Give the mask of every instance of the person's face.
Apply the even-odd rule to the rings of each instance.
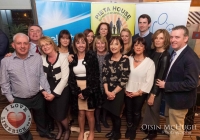
[[[149,23],[148,25],[148,19],[146,18],[140,18],[139,21],[138,25],[140,33],[141,32],[145,32],[149,29],[150,25]]]
[[[140,43],[136,42],[134,45],[134,49],[133,47],[135,54],[140,55],[144,53],[145,47],[142,43]]]
[[[65,34],[63,34],[63,35],[60,39],[61,46],[64,47],[68,47],[70,42],[69,35]]]
[[[108,29],[106,24],[102,24],[100,27],[100,28],[99,32],[101,36],[106,37],[108,33]]]
[[[42,51],[47,55],[55,51],[53,45],[49,42],[45,41],[41,41],[40,44]]]
[[[121,33],[121,37],[123,41],[124,44],[128,44],[131,38],[130,37],[129,33],[125,31],[122,31]]]
[[[120,44],[119,40],[115,40],[117,39],[113,40],[112,40],[110,44],[110,51],[114,54],[119,53],[121,48],[122,48],[121,44]]]
[[[97,40],[96,42],[96,46],[97,52],[102,52],[100,53],[104,52],[106,47],[104,46],[106,46],[105,42],[100,41],[102,40]]]
[[[94,34],[95,33],[91,32],[87,35],[88,44],[92,43],[92,42],[94,39]]]
[[[176,30],[172,30],[170,37],[170,40],[171,46],[174,50],[178,50],[185,46],[187,44],[188,38],[187,36],[184,36],[184,30],[180,29]]]
[[[78,53],[82,53],[85,52],[86,48],[86,41],[82,38],[78,40],[75,42],[75,45],[77,49]]]
[[[154,40],[155,49],[156,48],[160,48],[164,47],[164,43],[165,39],[163,33],[162,33],[158,34],[158,35]]]
[[[29,28],[28,35],[29,36],[31,41],[38,41],[42,36],[42,32],[40,28],[36,26],[33,26]]]
[[[16,36],[16,37],[13,43],[12,42],[12,47],[15,49],[17,56],[22,57],[23,57],[27,56],[30,48],[30,44],[28,38],[25,36]]]

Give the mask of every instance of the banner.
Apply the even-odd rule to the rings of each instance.
[[[150,30],[153,34],[156,30],[161,29],[165,29],[169,31],[170,32],[172,28],[178,25],[185,25],[186,27],[187,22],[188,14],[190,6],[190,1],[184,1],[178,2],[172,1],[174,2],[169,2],[143,3],[138,3],[136,7],[136,21],[140,15],[144,14],[148,14],[151,18],[151,25]],[[135,34],[139,33],[138,26],[138,22],[136,22],[135,30]]]
[[[105,3],[92,3],[91,8],[91,28],[95,33],[97,26],[98,28],[99,23],[103,22],[107,22],[110,26],[113,35],[118,35],[123,28],[128,28],[131,32],[133,36],[134,31],[135,17],[135,4],[127,4],[119,3],[121,4]]]
[[[72,38],[73,38],[75,34],[79,33],[84,31],[85,29],[90,28],[90,14],[91,4],[86,2],[74,2],[54,1],[41,1],[37,0],[36,3],[36,7],[39,25],[43,28],[43,34],[46,36],[50,36],[57,44],[58,36],[59,32],[64,29],[67,29],[71,34]]]

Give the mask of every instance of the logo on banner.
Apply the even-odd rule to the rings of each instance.
[[[14,103],[10,104],[4,108],[1,114],[1,123],[4,129],[8,132],[12,134],[16,134],[19,135],[24,133],[29,130],[29,128],[31,124],[31,114],[29,110],[25,105],[18,103]]]

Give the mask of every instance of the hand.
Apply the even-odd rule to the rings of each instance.
[[[112,92],[108,91],[106,92],[107,96],[107,99],[110,100],[114,100],[115,96],[116,95]]]
[[[129,58],[129,56],[125,55],[123,55],[123,58]]]
[[[48,94],[46,98],[45,99],[49,101],[51,101],[56,97],[52,94]]]
[[[3,57],[8,57],[12,56],[12,53],[8,53]]]
[[[150,94],[150,96],[147,101],[148,105],[151,106],[154,104],[154,100],[155,98],[154,94]]]
[[[11,101],[10,102],[11,105],[14,101],[15,100]]]
[[[45,99],[46,99],[49,93],[45,91],[42,91],[42,93]]]
[[[79,95],[78,93],[78,98],[82,99],[83,101],[84,98],[81,92]]]
[[[73,54],[69,54],[71,55],[68,55],[68,62],[70,62],[70,64],[73,60],[74,55]]]
[[[140,96],[142,95],[138,92],[131,92],[130,94],[131,98],[139,96]]]
[[[131,97],[129,98],[133,98],[131,96],[131,92],[125,91],[126,96]]]
[[[156,84],[159,88],[165,88],[165,81],[163,80],[157,79]]]

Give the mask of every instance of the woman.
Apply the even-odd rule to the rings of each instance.
[[[89,128],[90,134],[89,132],[88,140],[93,140],[94,138],[94,127],[95,123],[94,116],[94,110],[97,106],[99,104],[99,100],[98,99],[101,94],[99,86],[100,82],[99,81],[99,70],[98,61],[96,56],[94,52],[89,50],[89,48],[87,40],[85,36],[81,33],[75,35],[73,43],[74,58],[72,63],[70,63],[70,72],[69,83],[73,97],[72,98],[73,102],[72,106],[72,110],[74,113],[78,112],[78,121],[80,129],[80,134],[79,132],[78,140],[83,140],[84,134],[85,118],[85,114],[88,120]]]
[[[47,101],[47,109],[50,116],[54,118],[58,127],[58,133],[55,140],[59,140],[61,137],[63,132],[62,127],[63,126],[65,130],[64,140],[68,140],[70,136],[70,130],[68,126],[67,112],[69,104],[69,89],[67,84],[69,72],[68,63],[66,56],[57,52],[58,49],[56,45],[53,40],[49,37],[44,36],[40,38],[39,42],[40,48],[43,51],[41,52],[45,55],[42,56],[43,64],[44,71],[47,77],[48,82],[49,82],[53,100],[51,101]],[[47,95],[43,92],[44,96],[49,96]]]
[[[124,88],[128,80],[128,76],[130,72],[129,62],[128,58],[124,57],[123,57],[122,53],[124,49],[123,41],[122,40],[120,36],[112,36],[110,40],[109,47],[110,51],[110,55],[107,56],[103,65],[103,72],[102,74],[103,78],[103,82],[105,93],[107,97],[107,98],[104,104],[103,103],[103,108],[107,110],[110,114],[110,116],[112,120],[113,127],[111,132],[110,132],[105,136],[111,140],[117,140],[121,138],[120,128],[121,126],[121,120],[120,115],[121,111],[124,101]]]
[[[91,29],[88,29],[84,30],[83,34],[85,35],[88,41],[89,46],[89,50],[93,50],[93,45],[94,37],[94,33]]]
[[[146,48],[146,43],[144,38],[140,37],[139,37],[134,40],[133,44],[134,44],[133,48],[133,52],[131,56],[129,56],[130,66],[131,71],[130,73],[128,82],[126,86],[125,93],[126,97],[125,99],[126,113],[127,129],[125,135],[126,138],[130,138],[130,140],[131,140],[135,139],[136,135],[136,130],[139,124],[141,116],[141,110],[147,95],[150,91],[152,87],[154,78],[155,68],[154,62],[149,58],[147,57]]]
[[[157,79],[166,80],[163,78],[165,78],[170,62],[170,55],[168,51],[167,51],[169,47],[170,43],[170,36],[167,30],[163,29],[159,29],[153,34],[152,39],[152,49],[156,49],[155,50],[150,58],[154,61],[156,70],[154,78],[154,84],[148,97],[144,115],[142,129],[144,130],[149,130],[148,131],[148,136],[143,139],[146,140],[150,140],[154,139],[157,135],[156,125],[157,126],[159,126],[159,119],[160,109],[162,94],[162,89],[161,89],[156,85],[156,81]],[[150,130],[147,129],[150,128],[152,129],[148,129]]]
[[[97,56],[99,64],[100,78],[100,84],[101,92],[104,93],[104,90],[102,80],[102,68],[104,61],[105,57],[108,53],[108,45],[107,41],[105,37],[98,35],[100,36],[95,37],[95,39],[93,45],[93,49]],[[101,132],[100,119],[100,112],[101,106],[100,106],[95,109],[95,126],[97,131],[100,132]],[[106,115],[105,110],[101,110],[104,112],[102,118],[104,119],[102,120],[106,120]],[[107,123],[107,121],[103,121],[102,122],[105,127],[109,127]]]
[[[112,34],[111,31],[109,24],[105,22],[101,22],[98,26],[96,30],[95,36],[96,34],[96,36],[100,35],[104,37],[106,37],[107,41],[109,41],[109,38],[110,40]]]
[[[123,28],[120,34],[121,37],[123,41],[124,45],[124,49],[123,54],[129,56],[133,53],[131,52],[132,50],[132,36],[130,30],[127,28]]]

